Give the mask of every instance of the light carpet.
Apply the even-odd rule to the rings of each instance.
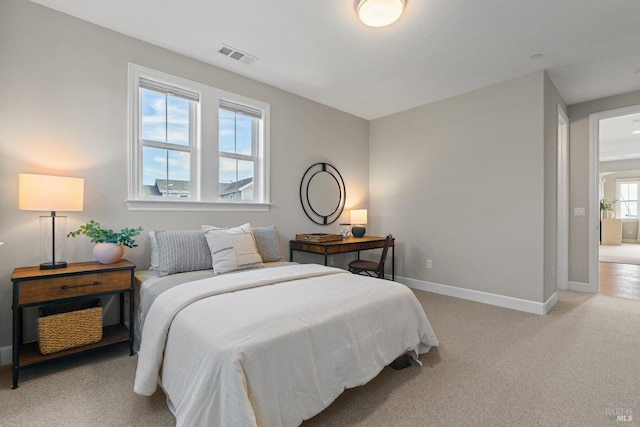
[[[420,358],[424,366],[395,371],[387,367],[368,384],[345,392],[324,411],[303,424],[309,426],[571,426],[640,426],[640,301],[604,296],[561,291],[558,302],[548,315],[540,316],[420,291],[416,291],[440,341],[440,346]],[[176,423],[164,404],[164,396],[161,391],[149,398],[135,395],[132,390],[137,356],[129,357],[126,345],[88,355],[81,355],[22,370],[19,390],[10,390],[11,372],[8,366],[0,368],[0,426],[170,426]],[[619,413],[631,417],[631,421],[618,421]]]
[[[602,262],[622,263],[629,264],[635,264],[640,265],[640,244],[630,243],[623,243],[620,245],[599,245],[599,261]]]

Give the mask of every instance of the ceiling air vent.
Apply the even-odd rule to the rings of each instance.
[[[227,45],[222,45],[218,52],[233,59],[246,64],[251,64],[257,60],[258,58],[247,53]]]

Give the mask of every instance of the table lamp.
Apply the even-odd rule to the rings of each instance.
[[[363,225],[367,223],[367,209],[358,209],[356,210],[350,210],[350,222],[352,226],[351,232],[354,237],[363,237],[367,229]]]
[[[50,216],[40,216],[42,259],[50,259],[51,261],[40,264],[40,269],[54,269],[66,267],[67,263],[55,258],[63,256],[66,217],[56,216],[56,211],[83,211],[84,182],[83,178],[75,178],[46,175],[26,174],[19,174],[18,186],[19,198],[18,206],[19,210],[43,211],[51,211]],[[48,250],[49,238],[50,236],[51,251],[49,256]]]

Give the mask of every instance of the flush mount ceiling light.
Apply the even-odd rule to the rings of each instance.
[[[403,11],[405,3],[404,0],[359,0],[357,8],[357,12],[360,19],[364,24],[373,27],[381,27],[389,25],[397,20],[401,15]]]

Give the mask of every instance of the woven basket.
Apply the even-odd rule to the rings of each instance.
[[[39,350],[44,355],[97,342],[102,339],[102,307],[99,299],[91,299],[78,302],[57,305],[43,306],[38,309]]]

